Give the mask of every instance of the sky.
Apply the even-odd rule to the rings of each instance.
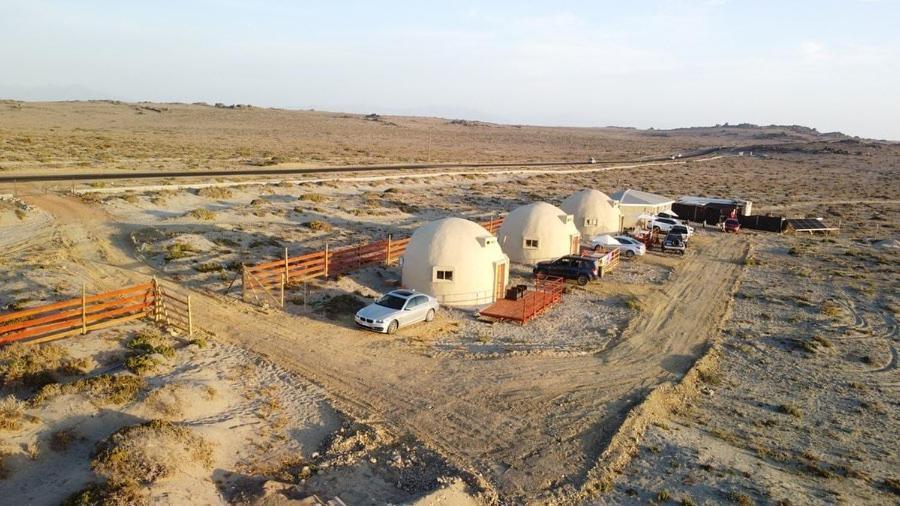
[[[104,99],[252,104],[259,106],[369,113],[427,115],[521,124],[673,128],[724,123],[797,124],[871,138],[900,140],[900,0],[741,1],[737,0],[583,1],[400,1],[198,0],[194,1],[0,0],[0,97],[33,100]]]

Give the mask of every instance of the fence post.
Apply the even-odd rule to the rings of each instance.
[[[82,285],[82,335],[87,334],[86,306],[86,285],[84,282]]]
[[[158,322],[160,314],[160,295],[158,281],[155,275],[152,280],[152,287],[154,300],[153,301],[153,318],[154,322]]]
[[[280,300],[281,308],[283,309],[285,305],[285,293],[286,275],[282,274],[281,284],[280,291]]]
[[[391,234],[389,234],[387,240],[386,258],[385,263],[386,266],[391,264],[391,242],[392,238]]]
[[[284,269],[285,282],[286,284],[289,280],[289,272],[288,249],[286,246],[284,249]]]
[[[327,241],[325,244],[324,267],[324,277],[328,279],[329,273],[329,245]]]
[[[188,329],[189,337],[193,337],[193,325],[192,314],[191,295],[188,293],[187,297]]]
[[[246,303],[247,285],[247,278],[246,267],[244,263],[242,263],[241,266],[242,286],[241,291],[242,289],[242,301]]]

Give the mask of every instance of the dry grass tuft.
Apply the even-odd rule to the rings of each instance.
[[[51,383],[58,382],[62,377],[83,374],[90,368],[90,361],[86,359],[76,359],[69,356],[65,349],[55,344],[48,344],[29,346],[18,343],[0,349],[0,376],[3,384],[20,384],[32,388],[39,388]]]
[[[145,490],[134,484],[114,486],[109,484],[98,484],[94,483],[89,485],[85,488],[71,495],[62,502],[62,506],[94,506],[98,505],[111,506],[129,506],[150,504]]]
[[[321,220],[313,220],[308,222],[303,223],[303,227],[304,226],[314,231],[321,231],[326,232],[332,230],[332,225],[325,221]]]
[[[104,375],[81,379],[71,383],[63,384],[56,383],[47,385],[40,390],[30,401],[31,406],[38,406],[49,400],[62,395],[85,394],[93,402],[100,405],[105,405],[109,404],[120,405],[134,400],[145,385],[144,381],[140,378],[132,375]]]
[[[133,485],[150,485],[163,478],[169,477],[182,467],[197,464],[207,467],[212,466],[212,448],[208,442],[188,428],[161,420],[153,420],[143,424],[125,427],[117,431],[99,444],[91,462],[91,467],[97,474],[106,478],[109,484],[114,486]]]
[[[209,210],[204,208],[198,208],[193,210],[186,213],[186,217],[187,216],[200,220],[210,221],[215,219],[216,215],[215,212]]]
[[[224,199],[232,197],[233,193],[229,188],[225,187],[208,187],[206,188],[202,188],[197,191],[197,195],[203,197],[213,199]]]
[[[297,200],[308,201],[318,203],[324,202],[327,198],[324,195],[316,193],[306,193],[299,196]]]
[[[185,258],[193,255],[195,251],[190,245],[182,243],[175,243],[170,245],[166,249],[166,253],[165,258],[166,262],[177,259]]]
[[[797,418],[802,418],[803,414],[800,408],[792,404],[781,404],[778,408],[779,412],[790,415]]]
[[[141,376],[154,372],[161,363],[159,357],[170,358],[174,357],[175,351],[171,338],[162,334],[158,329],[150,328],[139,332],[126,346],[135,352],[125,360],[125,366],[132,372]]]
[[[14,396],[10,395],[0,399],[0,430],[17,430],[22,427],[25,416],[25,403],[17,399]]]

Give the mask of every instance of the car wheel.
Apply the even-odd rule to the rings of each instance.
[[[635,254],[635,252],[631,250],[626,250],[625,254],[626,258],[632,258]]]
[[[593,247],[593,251],[596,252],[597,252],[601,250],[601,246],[600,245],[596,245]]]
[[[430,322],[434,320],[435,316],[435,311],[434,309],[430,309],[426,315],[425,320],[426,322]]]
[[[547,271],[543,270],[540,270],[535,273],[536,278],[541,280],[546,279],[548,275]]]
[[[654,226],[653,229],[654,232],[659,233],[660,231],[660,227],[656,226]]]
[[[387,329],[387,333],[390,334],[394,334],[397,330],[399,326],[399,325],[398,321],[394,320],[389,325]]]
[[[578,277],[576,281],[579,286],[584,286],[588,284],[589,280],[588,276],[582,275]]]

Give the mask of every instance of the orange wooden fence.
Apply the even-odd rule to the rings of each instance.
[[[286,287],[316,278],[325,278],[355,271],[368,266],[381,264],[388,265],[395,263],[403,255],[410,240],[410,236],[395,240],[390,236],[386,239],[332,250],[327,244],[324,250],[298,256],[290,257],[286,248],[283,258],[250,266],[245,265],[242,269],[242,297],[244,301],[255,301],[256,303],[284,307],[284,294]],[[503,222],[503,218],[493,218],[480,224],[494,235]]]
[[[20,341],[37,343],[79,334],[86,334],[90,331],[113,326],[144,317],[152,317],[155,321],[164,322],[192,334],[193,330],[189,296],[183,296],[163,288],[154,281],[89,296],[83,288],[81,297],[0,315],[0,345]]]

